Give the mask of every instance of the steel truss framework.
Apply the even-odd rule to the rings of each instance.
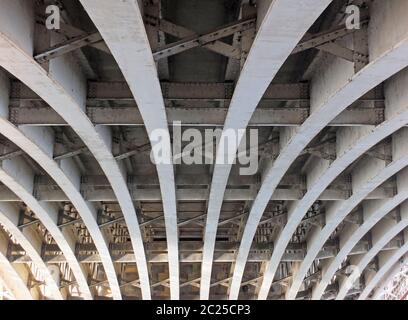
[[[407,0],[370,1],[316,0],[241,0],[202,2],[178,0],[170,4],[166,0],[138,1],[85,0],[67,1],[2,0],[0,4],[0,223],[0,298],[30,299],[352,299],[407,298],[404,284],[388,285],[396,275],[406,278],[405,264],[408,248],[408,89],[408,23],[403,14],[408,10]],[[219,130],[219,141],[209,144],[214,163],[180,164],[172,154],[178,125],[183,136],[193,128],[204,134],[207,129]],[[221,160],[235,156],[246,133],[239,134],[235,148],[226,148],[224,138],[241,130],[258,129],[259,167],[255,175],[241,175],[238,164],[223,164]],[[61,11],[60,29],[47,29],[46,5],[57,4]],[[359,29],[347,25],[346,5],[356,4],[361,10]],[[168,151],[161,155],[153,152],[160,144]],[[183,137],[183,148],[190,141]]]

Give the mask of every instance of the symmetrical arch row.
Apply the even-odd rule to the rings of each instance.
[[[52,262],[45,260],[44,247],[56,252],[54,260],[67,265],[72,273],[71,281],[79,290],[81,298],[90,299],[104,296],[115,299],[124,299],[124,287],[133,286],[143,299],[151,299],[159,286],[172,299],[180,299],[184,287],[192,287],[202,300],[218,296],[224,287],[230,300],[247,296],[248,286],[253,286],[252,296],[263,300],[272,297],[321,299],[334,296],[339,300],[361,292],[358,299],[365,299],[401,257],[406,254],[405,181],[407,163],[408,113],[405,103],[408,74],[408,24],[400,17],[408,5],[404,0],[375,1],[368,7],[369,19],[361,30],[345,31],[341,36],[328,33],[314,37],[307,32],[319,27],[319,18],[337,14],[338,5],[329,0],[310,1],[259,0],[256,7],[244,0],[239,6],[238,23],[201,36],[173,25],[169,34],[183,39],[156,51],[167,22],[156,23],[150,13],[162,5],[145,6],[141,1],[78,0],[97,40],[70,38],[63,32],[50,32],[38,23],[37,8],[27,0],[4,0],[0,5],[0,65],[4,70],[0,76],[0,134],[19,149],[16,153],[3,155],[0,170],[2,187],[32,212],[31,223],[41,223],[53,241],[45,245],[33,229],[21,225],[21,211],[18,203],[0,202],[0,222],[44,277],[48,299],[68,299],[63,285],[53,275]],[[162,78],[172,78],[178,60],[169,57],[198,46],[228,57],[226,70],[234,69],[232,93],[226,99],[212,99],[211,103],[229,103],[214,165],[203,171],[209,175],[208,182],[184,182],[184,186],[199,190],[190,193],[177,185],[184,167],[174,165],[171,139],[176,133],[168,128],[169,102],[164,97]],[[309,82],[307,97],[268,102],[274,106],[308,103],[307,113],[297,126],[273,126],[266,136],[273,149],[268,156],[262,155],[258,176],[248,189],[231,188],[235,166],[221,161],[236,155],[241,136],[235,149],[225,149],[223,136],[230,130],[247,129],[270,84],[283,79],[286,64],[307,45],[320,50],[310,65],[302,69],[301,79]],[[125,107],[137,105],[144,128],[131,127],[129,136],[147,136],[147,146],[118,156],[114,149],[126,130],[115,125],[98,125],[89,118],[88,75],[78,61],[77,49],[83,49],[81,62],[89,55],[81,41],[103,52],[111,59],[126,82],[134,99],[122,98]],[[56,155],[55,145],[60,144],[61,127],[17,125],[11,117],[10,106],[23,107],[25,103],[51,108],[64,121],[65,133],[82,142],[81,149]],[[16,298],[38,298],[36,291],[28,289],[24,281],[27,271],[23,265],[9,260],[7,252],[3,252],[0,277]],[[331,126],[343,112],[357,108],[379,109],[382,116],[368,124]],[[157,178],[158,192],[146,187],[133,190],[128,171],[140,172],[146,169]],[[154,165],[137,167],[129,159],[160,145],[167,149],[163,156],[153,152]],[[41,100],[10,99],[10,89],[17,80],[36,94]],[[83,153],[96,168],[88,176],[98,182],[90,188],[98,195],[91,198],[84,188],[87,167],[76,158]],[[296,195],[279,192],[281,187],[296,178],[304,188]],[[50,181],[47,202],[37,195],[39,170],[45,181]],[[80,222],[90,242],[78,244],[71,226]],[[118,244],[104,227],[118,224],[125,233]],[[61,203],[69,203],[78,216],[61,221]],[[196,216],[185,218],[184,212],[194,212],[184,202],[205,202]],[[330,188],[341,179],[348,179],[348,189],[339,196]],[[85,263],[96,264],[105,278],[96,282]],[[256,241],[263,226],[272,230],[273,241]],[[109,206],[119,214],[100,221],[102,206]],[[297,231],[306,222],[309,227],[303,241],[293,241]],[[178,103],[203,103],[195,99],[176,98],[169,103],[177,110]],[[238,33],[244,39],[240,45],[240,61],[232,50]],[[228,263],[227,277],[219,279],[217,263]],[[364,100],[364,96],[375,90],[384,90],[384,97]],[[132,279],[121,279],[117,274],[125,268],[131,268]],[[91,101],[100,108],[112,107],[109,99]],[[235,238],[235,245],[221,251],[217,242],[231,242]],[[380,194],[389,184],[396,187],[392,196]],[[312,207],[322,205],[319,217],[309,216]],[[224,32],[224,37],[232,35],[232,45],[216,38]],[[361,254],[355,248],[368,239],[369,245]],[[150,27],[159,28],[158,38],[150,35]],[[160,242],[160,248],[152,249],[147,240]],[[397,248],[387,249],[391,242],[401,238]],[[79,261],[78,247],[89,253]],[[378,269],[375,275],[367,267],[374,262]],[[148,217],[139,209],[144,205],[152,215]],[[199,251],[189,242],[200,241]],[[194,233],[199,226],[202,234],[198,238]],[[364,289],[355,285],[361,277]],[[115,245],[121,256],[113,256]],[[37,54],[51,47],[51,53]],[[209,185],[203,192],[197,185]],[[255,31],[253,18],[254,11],[257,15]],[[3,249],[11,244],[4,238]],[[231,223],[239,230],[228,230]],[[350,274],[343,270],[355,266]],[[156,140],[159,129],[162,141]],[[189,271],[200,276],[189,277]],[[344,24],[344,16],[337,21]]]
[[[405,255],[391,268],[383,279],[379,283],[376,288],[372,291],[371,295],[372,299],[378,300],[379,299],[388,297],[392,299],[401,299],[406,297],[406,292],[400,290],[401,287],[404,288],[406,284],[400,280],[404,279],[406,276],[406,264],[407,256]]]
[[[0,278],[5,286],[11,293],[16,299],[28,300],[32,300],[33,297],[24,279],[28,279],[29,275],[28,271],[22,266],[16,268],[11,264],[7,258],[7,241],[4,235],[0,233]]]
[[[6,8],[1,12],[8,17],[3,19],[0,30],[6,30],[2,34],[2,57],[0,65],[27,85],[50,105],[66,120],[82,139],[97,160],[110,182],[125,216],[138,262],[143,294],[145,298],[149,298],[150,294],[149,280],[143,246],[135,210],[119,165],[113,157],[109,147],[111,143],[110,132],[105,128],[97,128],[92,125],[83,110],[85,101],[84,93],[86,83],[79,70],[68,56],[50,62],[47,71],[33,59],[34,42],[30,35],[34,32],[35,20],[33,9],[30,3],[25,1],[7,1],[1,4]],[[40,146],[36,145],[37,152],[26,150],[58,183],[80,213],[100,253],[114,299],[121,299],[121,293],[115,270],[108,249],[107,244],[96,222],[96,210],[93,204],[85,202],[78,189],[80,178],[78,170],[74,164],[64,159],[58,165],[52,158],[52,150],[51,137],[44,136],[46,133],[30,128],[32,135],[45,145]],[[23,33],[19,33],[21,25],[27,28]],[[78,267],[77,281],[81,278]],[[59,39],[50,39],[51,44]],[[35,159],[34,155],[40,157]]]
[[[64,298],[59,290],[59,285],[55,280],[50,269],[48,267],[44,262],[41,256],[42,243],[41,243],[33,230],[29,228],[22,230],[18,228],[19,222],[20,212],[17,207],[7,203],[2,203],[0,206],[0,222],[10,233],[21,246],[39,270],[44,276],[45,285],[50,288],[51,294],[47,293],[51,298],[58,299]]]
[[[313,291],[313,299],[320,299],[330,281],[337,272],[344,267],[344,260],[358,241],[360,239],[370,230],[372,246],[378,237],[377,231],[387,225],[387,220],[395,218],[392,215],[402,211],[399,207],[406,199],[406,178],[407,170],[405,169],[396,176],[398,193],[392,198],[388,200],[375,200],[363,202],[362,209],[363,222],[359,225],[354,225],[346,232],[341,237],[341,248],[338,255],[333,259],[326,260],[322,272],[322,278]],[[345,284],[340,287],[339,297],[344,295],[342,292],[346,291],[350,284]]]
[[[404,238],[405,244],[399,249],[393,252],[386,255],[380,254],[378,257],[379,263],[380,263],[378,271],[372,279],[368,278],[366,281],[366,285],[360,295],[358,299],[366,299],[370,293],[376,286],[379,282],[386,274],[397,261],[402,258],[402,256],[406,254],[407,250],[406,239],[407,241],[406,232],[404,232]]]
[[[406,39],[402,37],[393,38],[395,45],[388,47],[383,45],[385,35],[369,31],[370,63],[356,73],[353,65],[336,58],[327,60],[311,82],[311,115],[300,128],[295,130],[283,129],[280,141],[282,147],[277,159],[271,163],[252,208],[253,213],[249,217],[241,246],[244,250],[238,253],[236,268],[236,284],[241,281],[246,258],[257,224],[260,220],[267,203],[280,180],[290,165],[318,132],[336,115],[366,92],[402,69],[407,66],[403,58],[407,49]],[[340,131],[337,135],[336,160],[332,163],[321,158],[307,170],[308,191],[299,203],[295,203],[289,209],[288,215],[290,219],[279,235],[274,251],[264,274],[260,291],[259,298],[266,299],[282,254],[297,227],[308,210],[318,197],[339,174],[366,151],[391,133],[393,129],[386,122],[379,126],[377,132],[382,134],[371,133],[371,129],[349,128]],[[321,234],[316,234],[313,238],[316,246],[306,258],[300,271],[295,275],[294,282],[288,298],[294,298],[303,278],[319,249],[333,230],[334,225],[328,225],[326,238]],[[384,9],[378,4],[372,8],[372,15],[369,27],[381,30],[386,29],[392,18],[397,12],[388,12],[375,20],[377,13]],[[397,110],[395,115],[396,130],[405,124],[403,117],[399,118]],[[353,145],[354,140],[367,133],[367,139]],[[232,291],[230,297],[234,299],[238,297],[238,290]],[[398,10],[396,5],[392,10]],[[394,113],[390,107],[390,114]]]

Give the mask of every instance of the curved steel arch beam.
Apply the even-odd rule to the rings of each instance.
[[[366,254],[350,258],[350,262],[354,267],[352,272],[348,278],[340,280],[339,286],[340,285],[338,294],[335,300],[342,300],[347,294],[349,290],[362,273],[367,266],[391,240],[401,232],[408,227],[408,202],[404,202],[401,206],[401,221],[397,223],[389,219],[384,219],[375,226],[372,231],[372,247]],[[408,242],[406,241],[404,247],[406,247]],[[406,236],[404,240],[407,240]]]
[[[374,277],[369,280],[359,297],[358,300],[363,300],[367,298],[370,293],[386,275],[390,270],[408,251],[408,229],[404,233],[405,244],[397,250],[389,252],[384,252],[380,253],[380,257],[379,258],[381,266],[374,276]]]
[[[51,203],[39,202],[33,195],[34,177],[34,173],[30,167],[26,164],[22,158],[16,158],[12,160],[4,160],[0,168],[0,181],[21,199],[35,214],[49,232],[65,256],[77,283],[82,293],[86,299],[93,299],[87,283],[87,278],[84,270],[78,261],[75,255],[75,248],[76,242],[73,234],[66,229],[62,231],[57,227],[58,212],[57,208]]]
[[[323,263],[322,272],[322,277],[318,284],[314,287],[312,295],[312,300],[317,300],[321,298],[334,275],[354,247],[375,225],[378,222],[399,205],[408,199],[408,169],[405,169],[397,174],[397,186],[398,194],[392,198],[387,200],[370,200],[363,204],[363,222],[360,226],[354,225],[349,227],[344,233],[340,235],[340,249],[335,258],[331,258],[322,262]]]
[[[292,283],[285,297],[290,300],[295,298],[306,274],[321,249],[329,237],[348,214],[373,191],[383,183],[408,165],[408,148],[405,147],[404,140],[408,138],[408,130],[404,129],[393,137],[393,161],[385,167],[380,164],[384,162],[377,159],[369,158],[368,161],[362,161],[353,171],[352,176],[353,192],[349,199],[344,201],[336,201],[327,209],[326,216],[326,224],[321,230],[317,229],[314,230],[307,241],[307,253],[295,275],[294,273]],[[317,181],[298,204],[294,210],[292,216],[304,216],[312,204],[316,201],[318,197],[342,171],[360,157],[363,153],[383,140],[391,133],[399,129],[408,122],[408,110],[400,115],[395,116],[392,120],[386,121],[364,137],[358,140],[354,147],[345,151],[344,155],[339,158],[331,164],[329,169],[320,176]],[[351,135],[345,135],[345,139],[349,139]]]
[[[4,283],[6,287],[13,295],[17,300],[34,300],[29,290],[17,271],[13,267],[4,255],[0,252],[0,278],[2,278]]]
[[[164,159],[158,159],[155,154],[156,167],[159,179],[165,219],[165,223],[169,261],[170,294],[172,299],[179,299],[179,261],[177,215],[176,191],[170,137],[164,102],[155,64],[145,28],[138,0],[115,1],[107,0],[81,0],[82,4],[96,26],[116,60],[129,86],[136,101],[141,114],[153,149],[160,143],[165,147]]]
[[[13,294],[4,281],[0,275],[0,298],[2,297],[1,295],[3,292],[3,299],[4,297],[4,292],[5,290],[8,295],[8,299],[11,300],[16,300],[16,299]]]
[[[383,292],[383,290],[394,278],[397,274],[401,272],[401,267],[405,266],[408,262],[407,257],[408,259],[408,256],[404,256],[400,261],[396,263],[392,269],[387,273],[386,277],[384,277],[380,284],[377,285],[377,288],[371,298],[373,300],[379,300],[380,297]]]
[[[43,99],[67,122],[83,141],[100,165],[110,183],[119,203],[126,221],[134,250],[140,279],[143,298],[147,299],[151,297],[146,257],[136,212],[124,177],[123,172],[114,158],[110,149],[112,141],[109,129],[105,127],[95,127],[84,112],[86,100],[86,83],[79,69],[69,56],[60,57],[49,62],[49,71],[44,70],[32,57],[33,49],[32,37],[34,22],[33,11],[29,2],[22,0],[13,1],[7,0],[1,2],[2,9],[0,12],[6,14],[0,18],[0,65],[23,82]],[[77,188],[72,188],[74,184],[79,186],[79,172],[73,165],[65,169],[70,172],[59,179],[58,175],[44,167],[56,182],[65,180],[66,187],[72,191],[69,195],[70,199],[80,214],[89,231],[102,258],[103,264],[114,299],[121,299],[121,293],[115,269],[108,248],[96,222],[95,215],[95,208],[88,203],[84,201]],[[69,182],[72,173],[75,180]],[[44,166],[44,162],[39,164]]]
[[[311,190],[312,193],[314,187],[320,193],[320,186],[326,186],[325,182],[330,182],[331,171],[336,171],[341,172],[342,168],[346,167],[359,157],[365,151],[367,147],[373,146],[378,143],[392,133],[403,127],[408,121],[408,109],[405,100],[408,94],[404,87],[408,84],[408,71],[404,70],[394,77],[387,81],[385,90],[386,102],[386,120],[375,129],[366,133],[362,130],[358,130],[353,134],[354,129],[340,129],[344,132],[351,132],[340,136],[343,138],[352,140],[356,135],[359,140],[349,150],[347,146],[340,149],[345,153],[330,165],[329,169],[318,178],[316,183]],[[318,253],[316,250],[320,250],[330,235],[341,221],[348,213],[335,206],[338,212],[328,214],[329,219],[326,222],[326,226],[311,236],[308,242],[308,251],[306,256],[297,272],[294,276],[292,285],[287,294],[287,299],[294,299],[306,273]],[[394,135],[393,146],[393,163],[398,162],[403,164],[405,159],[408,159],[405,142],[408,136],[408,132],[405,128]],[[364,190],[369,186],[367,183],[360,183],[361,175],[367,174],[371,167],[367,166],[360,168],[360,175],[355,179],[353,175],[353,194],[349,200],[355,199],[358,194],[364,194]],[[309,191],[300,202],[298,206],[300,209],[303,204],[303,199],[307,198]],[[307,211],[307,207],[303,207],[303,213]],[[380,175],[384,175],[388,167]]]
[[[99,252],[105,253],[102,258],[103,264],[112,263],[106,242],[97,224],[96,219],[97,212],[93,204],[85,201],[80,192],[80,173],[77,169],[72,159],[67,159],[63,160],[58,163],[53,160],[53,153],[54,137],[52,131],[46,128],[26,127],[18,128],[8,121],[8,80],[3,72],[0,75],[0,133],[15,144],[30,156],[35,161],[52,177],[69,199],[81,216],[88,229],[93,228],[90,233],[93,239],[103,239],[96,246]],[[86,279],[82,275],[77,268],[74,274],[83,283],[79,283],[81,291],[85,299],[92,299],[92,295],[88,287]]]
[[[90,203],[84,200],[79,190],[80,186],[80,176],[72,160],[68,159],[61,161],[59,165],[52,159],[53,139],[52,133],[48,130],[44,128],[21,128],[20,130],[0,115],[0,133],[11,141],[32,157],[56,182],[61,188],[81,215],[81,217],[89,229],[89,225],[88,219],[92,221],[91,227],[95,230],[100,230],[96,222],[96,217],[97,213],[95,207]],[[78,263],[76,260],[77,269],[70,266],[80,287],[81,293],[85,299],[92,299],[92,295],[88,286],[86,277],[78,267]],[[63,247],[73,252],[69,254],[64,252],[64,256],[70,256],[74,259],[77,260],[74,254],[75,246],[73,242],[70,246],[68,243]],[[55,209],[51,216],[53,216],[53,230],[60,232],[56,225],[58,220],[56,220],[57,214]],[[51,232],[47,223],[38,215],[39,219],[55,238],[55,234]],[[103,237],[101,231],[99,236],[105,242],[101,243],[107,247],[106,241]],[[64,241],[64,235],[60,234],[60,241]],[[106,254],[102,259],[110,259],[110,253],[107,257]],[[33,181],[34,181],[34,174],[30,173]],[[91,236],[94,240],[94,231]],[[22,171],[26,166],[22,166]],[[59,243],[62,251],[64,250]],[[97,249],[100,246],[96,245]]]
[[[236,153],[242,138],[239,130],[246,129],[255,110],[263,95],[273,79],[302,37],[325,9],[330,4],[331,0],[319,0],[312,3],[308,0],[266,0],[264,5],[266,13],[261,21],[257,21],[260,26],[237,83],[230,105],[217,151],[207,210],[207,217],[204,240],[203,256],[200,289],[200,299],[204,300],[209,298],[214,250],[220,212],[228,180],[232,165],[226,159],[235,159]],[[225,151],[225,141],[228,137],[230,132],[235,132],[238,141],[234,141],[236,146]],[[290,27],[286,21],[291,20]],[[264,12],[259,11],[259,15]]]
[[[25,251],[39,270],[44,276],[46,285],[50,290],[49,298],[62,301],[63,297],[59,289],[59,285],[52,276],[47,266],[44,262],[41,256],[41,251],[42,243],[38,237],[32,229],[26,228],[22,231],[18,228],[19,218],[19,210],[13,205],[9,203],[0,203],[0,223],[6,227],[6,228],[13,236]]]
[[[0,277],[7,288],[14,296],[18,300],[31,300],[35,299],[34,297],[28,288],[23,278],[27,277],[27,275],[22,275],[23,269],[19,270],[15,269],[7,258],[7,247],[8,243],[2,233],[0,235]]]
[[[330,68],[324,68],[327,72],[331,71],[335,73],[317,77],[317,81],[312,82],[312,95],[311,106],[312,114],[299,129],[285,129],[281,138],[282,149],[277,159],[267,169],[260,189],[251,209],[238,254],[233,280],[233,289],[229,298],[237,298],[246,260],[259,222],[272,195],[278,184],[295,159],[299,156],[301,152],[323,128],[339,114],[360,97],[408,65],[408,61],[404,58],[408,53],[408,38],[399,39],[389,38],[396,43],[391,43],[386,51],[382,46],[375,48],[377,42],[375,38],[371,41],[374,48],[371,57],[372,61],[363,69],[352,77],[349,73],[350,68],[341,63]],[[286,247],[303,216],[299,214],[298,216],[290,216],[287,224],[281,232],[265,272],[258,299],[266,299],[276,271]],[[380,21],[374,25],[382,27],[385,23]],[[340,78],[335,76],[337,73],[343,74]],[[393,19],[390,14],[386,19]],[[340,81],[341,85],[334,83]]]

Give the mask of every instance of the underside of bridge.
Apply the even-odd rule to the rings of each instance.
[[[233,299],[407,299],[408,217],[408,0],[0,0],[0,299],[117,299],[211,299],[218,300]],[[249,161],[222,162],[229,156],[235,157],[240,149]],[[235,147],[223,145],[230,133],[238,133]]]

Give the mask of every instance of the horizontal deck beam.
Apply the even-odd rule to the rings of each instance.
[[[176,107],[178,108],[166,108],[169,125],[176,121],[180,121],[183,126],[210,126],[218,127],[223,126],[228,110],[227,108]],[[255,111],[249,125],[253,127],[288,126],[300,126],[307,118],[309,114],[309,108],[298,107],[292,108],[260,108]],[[87,106],[87,114],[94,125],[119,126],[143,126],[144,123],[137,107],[97,107]],[[67,126],[66,122],[52,109],[48,107],[18,107],[10,106],[10,121],[17,125],[46,126]],[[330,123],[329,126],[364,126],[377,125],[384,120],[384,108],[355,108],[346,110]]]

